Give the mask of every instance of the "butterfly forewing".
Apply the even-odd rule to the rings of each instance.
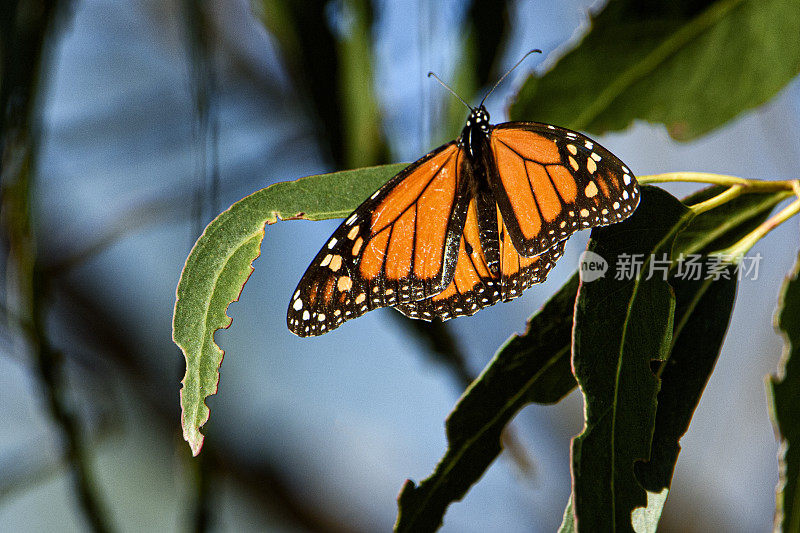
[[[492,188],[513,242],[519,253],[524,256],[536,256],[581,229],[619,222],[631,214],[638,204],[639,192],[634,176],[622,162],[599,144],[578,133],[546,124],[511,122],[495,126],[490,133],[490,144],[495,167],[489,174]]]
[[[336,230],[304,274],[290,302],[287,321],[290,330],[300,336],[319,335],[337,327],[345,321],[360,316],[369,310],[425,298],[441,292],[450,282],[454,274],[460,236],[466,214],[466,195],[458,189],[464,185],[459,180],[463,152],[455,143],[451,143],[433,151],[402,171],[357,208]]]

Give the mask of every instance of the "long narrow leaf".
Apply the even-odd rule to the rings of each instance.
[[[200,451],[204,437],[198,430],[210,417],[204,398],[217,392],[219,369],[224,353],[214,341],[214,332],[229,327],[232,322],[226,311],[230,303],[237,300],[252,271],[252,263],[259,254],[265,226],[281,219],[298,218],[317,220],[346,216],[365,198],[404,166],[400,164],[382,166],[309,177],[292,182],[279,183],[261,190],[237,202],[208,225],[189,255],[178,283],[173,321],[173,341],[183,350],[187,367],[181,391],[182,422],[184,437],[196,456]]]
[[[636,465],[636,474],[639,481],[648,492],[659,493],[670,487],[673,472],[680,450],[679,440],[686,431],[713,369],[722,346],[733,309],[737,286],[737,277],[733,267],[728,267],[725,272],[728,277],[715,280],[704,275],[699,280],[672,278],[670,282],[675,293],[676,303],[674,341],[668,360],[659,372],[661,380],[661,388],[658,395],[658,407],[650,459]]]
[[[626,128],[636,119],[665,124],[673,137],[682,140],[692,139],[722,125],[742,112],[765,103],[800,72],[800,3],[793,0],[685,0],[643,3],[637,0],[613,0],[592,20],[590,31],[576,48],[560,59],[555,67],[541,77],[532,77],[524,84],[510,113],[513,120],[536,120],[596,133]]]
[[[767,386],[771,402],[772,419],[781,443],[780,460],[780,478],[777,490],[775,522],[776,530],[788,532],[800,531],[800,258],[790,277],[784,285],[779,304],[776,325],[785,340],[785,347],[778,375],[770,377]]]
[[[640,207],[626,223],[593,230],[589,248],[614,266],[638,253],[644,259],[641,273],[631,272],[632,277],[607,276],[580,286],[575,311],[573,342],[573,369],[584,396],[585,428],[572,444],[573,507],[578,529],[585,531],[632,531],[631,514],[636,507],[647,507],[647,494],[634,475],[635,462],[649,459],[652,433],[654,429],[659,381],[651,369],[651,362],[667,360],[672,340],[674,297],[665,276],[649,268],[663,254],[668,254],[677,233],[691,217],[691,211],[661,189],[644,188]]]
[[[737,282],[736,274],[729,269],[727,279],[709,280],[703,278],[695,280],[670,279],[676,298],[674,341],[668,360],[659,372],[661,381],[650,457],[649,461],[635,464],[636,478],[647,491],[648,507],[635,509],[632,518],[633,528],[637,533],[656,530],[668,492],[680,448],[679,441],[686,430],[717,359],[733,308]],[[560,533],[575,531],[571,500],[565,511],[565,517]]]

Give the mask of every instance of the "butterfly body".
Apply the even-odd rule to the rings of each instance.
[[[413,318],[446,320],[455,316],[470,315],[487,306],[518,297],[531,284],[543,281],[563,252],[566,239],[579,229],[618,222],[634,212],[640,195],[633,175],[613,154],[579,133],[540,123],[512,122],[492,126],[483,105],[472,111],[459,137],[426,155],[397,174],[345,219],[316,257],[298,285],[290,303],[287,321],[290,330],[301,336],[320,335],[372,309],[390,306]]]

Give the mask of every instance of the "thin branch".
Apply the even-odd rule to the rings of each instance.
[[[798,180],[763,180],[749,179],[733,176],[710,173],[696,172],[673,172],[661,174],[638,176],[637,181],[642,184],[681,182],[706,183],[715,185],[728,186],[740,185],[746,188],[748,192],[775,192],[780,191],[793,190]]]
[[[735,263],[739,263],[746,253],[761,239],[774,229],[800,212],[800,197],[779,212],[774,216],[764,222],[736,243],[728,248],[714,253],[713,255],[718,256],[727,261]]]
[[[2,187],[0,191],[0,224],[8,249],[6,260],[8,281],[6,301],[13,300],[12,314],[31,329],[20,331],[28,336],[28,347],[43,388],[48,411],[64,438],[65,455],[72,477],[79,504],[92,529],[99,532],[108,531],[106,515],[94,491],[85,448],[80,435],[80,426],[62,395],[62,356],[49,345],[46,332],[47,303],[38,262],[32,210],[38,142],[39,111],[37,104],[41,82],[39,75],[48,71],[47,52],[57,34],[59,15],[68,11],[70,1],[49,0],[14,2],[0,23],[2,30],[2,75],[0,90],[0,168],[2,172]]]
[[[720,206],[741,195],[745,187],[741,185],[734,185],[719,194],[702,202],[689,206],[696,216],[705,212]]]
[[[81,429],[78,418],[71,412],[62,393],[63,357],[61,353],[53,349],[47,339],[44,329],[44,295],[42,290],[40,276],[34,271],[33,326],[34,335],[30,339],[31,349],[39,378],[43,384],[46,404],[52,418],[61,430],[64,442],[64,454],[70,468],[79,503],[92,530],[98,533],[111,531],[105,510],[96,494],[94,481],[90,468],[87,450],[81,434]]]

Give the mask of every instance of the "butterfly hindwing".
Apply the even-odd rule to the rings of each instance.
[[[638,204],[639,193],[635,178],[628,168],[613,154],[594,141],[576,132],[545,124],[529,122],[511,122],[495,125],[490,134],[489,141],[496,169],[489,173],[492,188],[513,242],[522,256],[536,256],[581,229],[619,222],[631,214]]]
[[[466,214],[465,193],[458,189],[465,184],[459,177],[463,153],[456,143],[450,143],[431,152],[399,173],[365,201],[341,224],[315,258],[300,281],[290,303],[287,318],[289,329],[299,336],[319,335],[336,328],[345,321],[359,316],[372,309],[421,299],[441,292],[450,282],[454,274],[460,236]]]
[[[395,306],[408,317],[429,320],[436,318],[445,320],[459,316],[468,316],[499,301],[508,301],[521,295],[524,289],[535,283],[542,282],[564,252],[565,241],[560,241],[543,253],[531,258],[520,256],[513,245],[500,212],[495,203],[492,213],[481,210],[478,198],[473,198],[469,203],[466,219],[461,237],[454,276],[449,285],[440,293],[428,298]],[[491,255],[497,255],[496,268],[491,268]],[[486,229],[491,227],[490,220],[494,225],[494,232]],[[487,215],[493,218],[487,220]]]

